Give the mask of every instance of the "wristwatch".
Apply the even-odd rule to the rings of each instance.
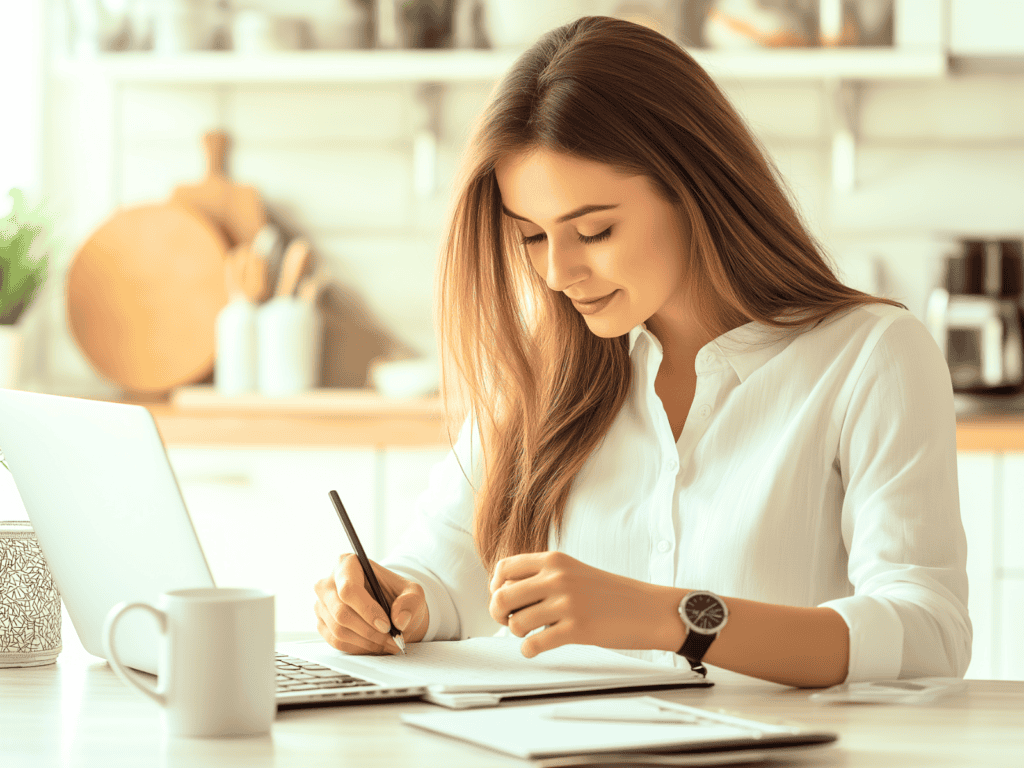
[[[686,639],[677,653],[686,658],[694,671],[706,676],[706,670],[701,661],[722,628],[727,624],[728,610],[723,600],[711,592],[699,590],[688,593],[679,603],[678,610],[681,619],[687,629]]]

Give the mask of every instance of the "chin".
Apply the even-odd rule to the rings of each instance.
[[[589,330],[595,335],[601,338],[615,338],[629,333],[634,325],[627,325],[624,321],[619,320],[591,317],[584,317]]]

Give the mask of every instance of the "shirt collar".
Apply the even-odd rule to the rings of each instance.
[[[735,371],[741,383],[751,376],[754,372],[783,350],[792,340],[795,334],[787,329],[776,328],[757,321],[752,321],[720,335],[703,347],[698,354],[698,360],[705,351],[712,350],[729,364]],[[643,322],[629,331],[629,352],[631,356],[638,340],[642,336],[648,337],[648,342],[658,342]]]

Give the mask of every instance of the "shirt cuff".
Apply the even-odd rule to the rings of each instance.
[[[843,618],[849,629],[849,658],[848,671],[845,683],[898,678],[902,665],[903,625],[894,607],[884,599],[866,595],[856,595],[825,602],[818,606],[833,609]]]
[[[450,640],[460,638],[460,623],[456,608],[448,592],[437,578],[428,572],[402,563],[381,562],[383,566],[405,578],[419,584],[423,589],[428,612],[428,628],[421,642],[429,642],[437,639]]]

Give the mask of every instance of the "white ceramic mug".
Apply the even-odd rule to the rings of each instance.
[[[201,588],[170,591],[159,597],[159,608],[144,602],[123,602],[114,606],[108,614],[103,633],[103,640],[109,663],[122,679],[162,706],[168,734],[180,736],[217,736],[262,734],[268,732],[276,712],[274,645],[274,596],[260,590],[235,588]],[[156,688],[122,664],[116,650],[115,634],[119,618],[132,609],[142,609],[154,615],[161,629],[161,645]]]

